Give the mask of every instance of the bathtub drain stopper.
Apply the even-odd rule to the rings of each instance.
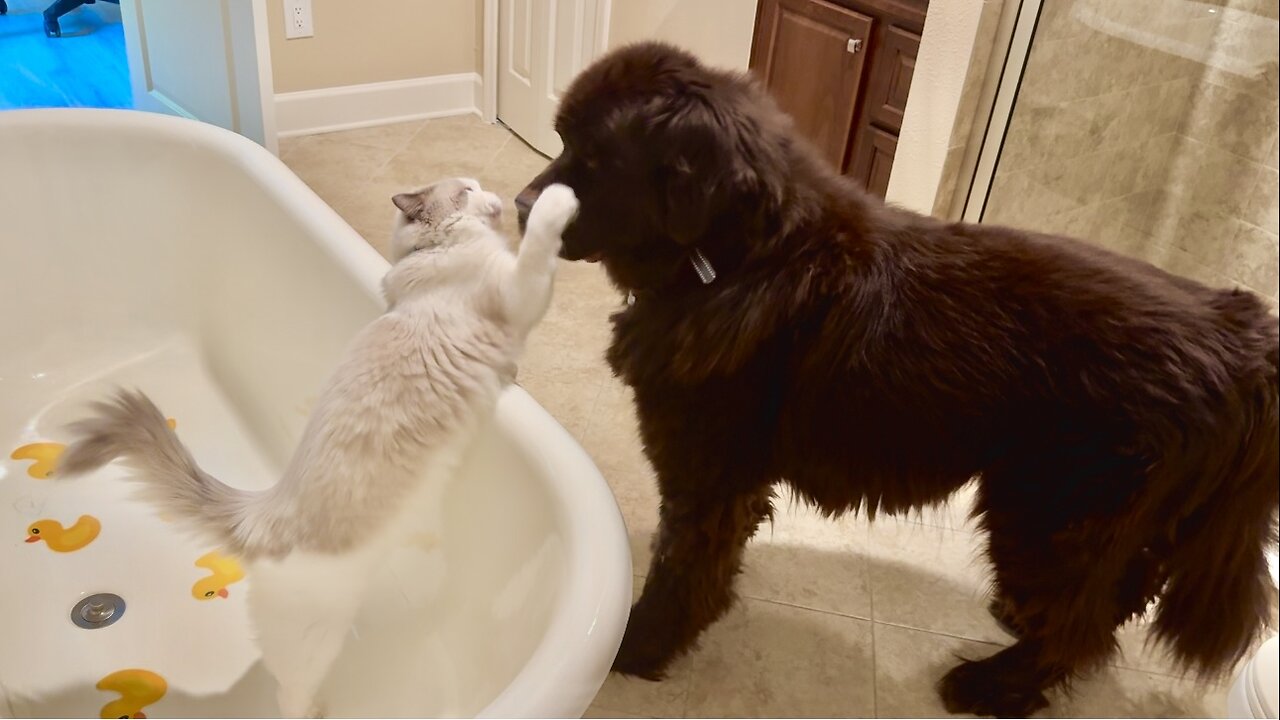
[[[109,593],[98,593],[86,597],[77,602],[71,612],[71,620],[77,626],[86,629],[95,629],[108,626],[118,621],[124,613],[126,606],[125,601],[120,596]]]

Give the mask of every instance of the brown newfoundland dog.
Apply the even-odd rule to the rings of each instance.
[[[1020,635],[1017,643],[985,659],[961,663],[940,680],[940,693],[950,711],[1022,717],[1046,704],[1044,691],[1109,658],[1117,627],[1159,600],[1154,631],[1187,669],[1216,673],[1240,658],[1268,619],[1273,598],[1264,547],[1275,542],[1280,452],[1277,320],[1257,297],[1242,291],[1216,290],[1074,240],[1001,227],[945,222],[883,205],[826,167],[757,85],[742,75],[707,69],[687,53],[660,44],[636,44],[611,53],[580,74],[564,97],[555,122],[565,149],[519,196],[522,215],[549,182],[571,185],[581,200],[581,213],[565,235],[564,258],[598,260],[632,301],[616,315],[608,363],[634,390],[645,452],[656,470],[662,501],[653,562],[613,668],[653,680],[732,604],[745,541],[771,513],[772,487],[782,481],[826,513],[899,513],[941,502],[973,477],[979,480],[975,507],[995,570],[993,611]]]

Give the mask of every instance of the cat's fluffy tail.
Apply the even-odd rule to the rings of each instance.
[[[58,460],[57,472],[60,477],[90,472],[120,457],[134,472],[132,477],[140,486],[139,496],[154,505],[162,514],[174,516],[205,537],[222,544],[227,551],[238,554],[246,552],[238,530],[258,493],[232,488],[202,470],[153,402],[143,392],[120,390],[112,399],[92,404],[93,414],[69,426],[74,439]]]

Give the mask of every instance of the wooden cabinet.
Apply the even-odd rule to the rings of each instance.
[[[795,122],[797,130],[815,144],[822,154],[843,173],[855,178],[877,196],[885,194],[929,0],[759,0],[750,67]]]

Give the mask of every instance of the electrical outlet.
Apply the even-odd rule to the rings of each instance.
[[[285,23],[285,35],[287,39],[293,39],[310,37],[314,36],[312,17],[312,5],[311,0],[283,0]]]

